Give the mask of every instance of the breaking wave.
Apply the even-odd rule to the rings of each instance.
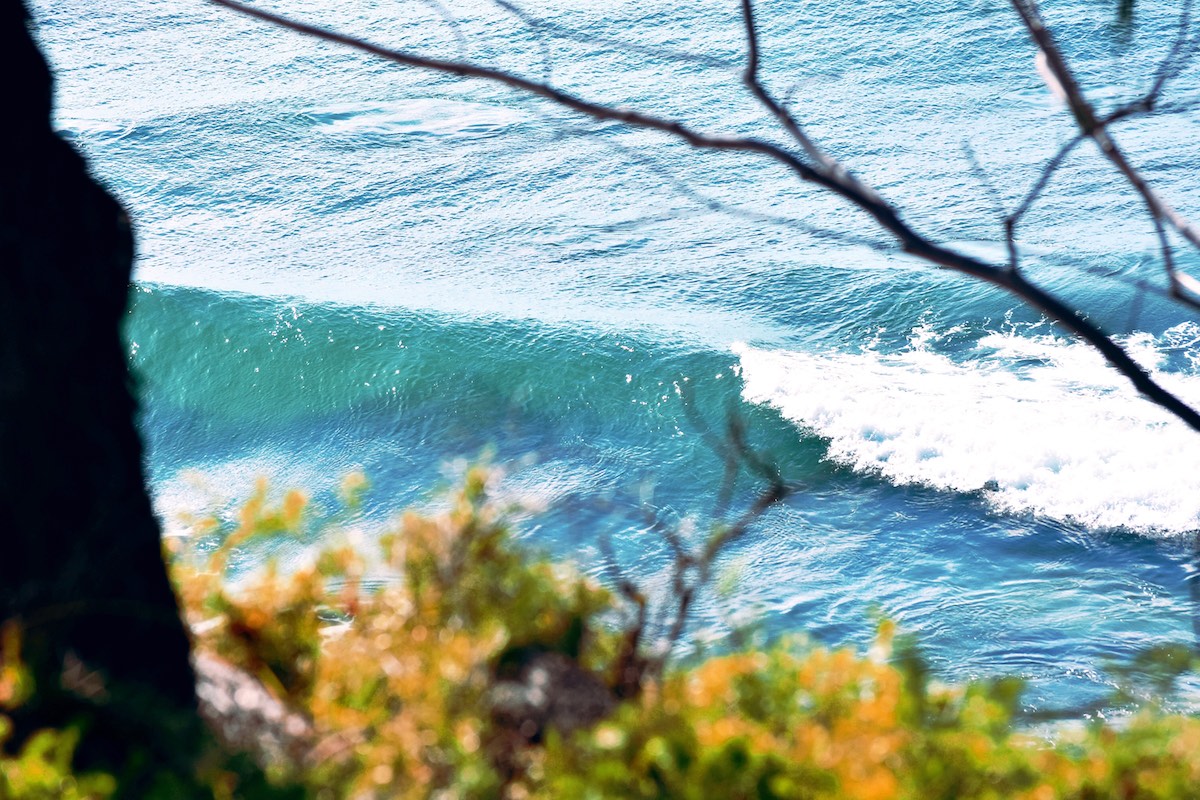
[[[745,400],[773,406],[791,422],[830,441],[827,459],[861,472],[874,473],[896,484],[915,484],[959,492],[979,492],[999,511],[1032,514],[1093,529],[1122,529],[1151,534],[1179,534],[1200,528],[1200,452],[1192,431],[1140,395],[1087,345],[1013,330],[981,336],[965,359],[938,352],[936,334],[918,327],[905,348],[891,354],[877,351],[819,355],[734,345],[742,367]],[[1194,371],[1200,326],[1186,322],[1157,337],[1139,333],[1123,341],[1137,359],[1166,386],[1194,404],[1200,401],[1200,377]],[[1184,369],[1169,370],[1181,361]]]

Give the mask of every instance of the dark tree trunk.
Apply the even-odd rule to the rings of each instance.
[[[189,643],[163,564],[159,531],[144,484],[141,443],[133,423],[136,408],[119,328],[127,308],[134,248],[129,221],[122,207],[89,177],[84,160],[51,130],[52,78],[28,31],[28,16],[20,0],[0,0],[0,50],[7,64],[5,134],[0,140],[0,621],[14,617],[23,628],[25,658],[35,674],[39,693],[23,717],[53,724],[82,712],[131,735],[153,729],[155,711],[178,711],[177,720],[194,716],[194,677],[189,661]],[[105,683],[102,691],[63,688],[63,660],[99,674]],[[114,709],[121,698],[137,697],[142,721]]]

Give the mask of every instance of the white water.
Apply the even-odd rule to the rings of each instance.
[[[1027,513],[1091,528],[1118,528],[1159,535],[1179,534],[1200,528],[1200,451],[1189,428],[1143,398],[1090,347],[1053,336],[995,332],[980,339],[965,363],[935,351],[929,331],[917,329],[908,348],[891,354],[874,351],[829,355],[767,350],[735,344],[741,362],[747,401],[769,404],[800,426],[830,440],[828,459],[858,471],[877,474],[897,484],[914,484],[962,492],[980,491],[998,511]],[[1124,342],[1158,380],[1192,404],[1200,402],[1200,375],[1164,373],[1156,369],[1169,348],[1188,347],[1200,334],[1200,326],[1187,322],[1156,338],[1142,333]]]

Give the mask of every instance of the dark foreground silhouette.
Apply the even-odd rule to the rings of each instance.
[[[18,733],[82,718],[97,735],[88,735],[79,757],[106,764],[121,760],[127,743],[147,744],[160,756],[187,751],[196,734],[194,674],[189,663],[189,643],[163,563],[159,529],[151,508],[142,471],[143,449],[133,422],[136,408],[119,328],[127,308],[134,247],[129,221],[122,207],[89,177],[85,161],[51,128],[52,76],[29,32],[29,15],[20,0],[0,0],[0,48],[9,66],[7,131],[0,144],[0,621],[15,620],[22,630],[24,659],[34,675],[38,694],[17,713]]]

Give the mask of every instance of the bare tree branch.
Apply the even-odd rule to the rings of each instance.
[[[1009,254],[1009,269],[1015,272],[1018,268],[1018,255],[1015,242],[1016,228],[1022,218],[1039,198],[1060,166],[1083,138],[1081,134],[1066,142],[1047,163],[1043,168],[1036,181],[1017,208],[1004,219],[1005,236]]]
[[[713,568],[718,558],[732,544],[744,536],[749,530],[767,511],[799,489],[798,485],[787,485],[780,480],[768,486],[738,518],[729,524],[720,523],[700,551],[695,553],[684,550],[677,555],[672,572],[672,592],[676,605],[671,623],[665,634],[663,656],[652,662],[650,666],[657,673],[661,673],[667,657],[675,648],[685,631],[697,593],[711,581]]]
[[[1196,54],[1196,42],[1190,32],[1193,0],[1184,0],[1181,8],[1175,41],[1161,62],[1151,86],[1140,102],[1148,108],[1152,108],[1169,81],[1178,76]]]
[[[806,153],[823,171],[837,180],[852,187],[865,198],[884,205],[883,200],[873,188],[867,186],[853,176],[836,160],[823,151],[804,131],[791,113],[771,96],[759,78],[760,58],[758,33],[751,0],[740,0],[747,44],[747,63],[743,76],[744,83],[760,103],[774,116]]]
[[[896,238],[904,252],[931,263],[987,282],[1006,290],[1094,347],[1147,398],[1169,411],[1192,428],[1200,432],[1200,413],[1154,380],[1118,343],[1064,302],[1024,278],[1020,272],[993,265],[941,246],[919,234],[901,219],[899,212],[875,193],[841,171],[830,172],[814,168],[789,151],[768,141],[752,137],[726,136],[701,133],[679,121],[635,110],[601,104],[505,71],[468,62],[451,61],[388,48],[284,17],[232,0],[208,0],[216,4],[282,27],[362,51],[403,65],[439,71],[446,74],[495,82],[554,102],[566,108],[602,120],[612,121],[669,134],[697,148],[752,153],[777,161],[800,178],[836,194],[865,213]],[[1079,113],[1091,132],[1097,130],[1090,106],[1080,106]],[[755,72],[756,76],[757,38],[755,34]],[[747,29],[754,31],[751,18]],[[1026,0],[1012,0],[1023,6]]]
[[[708,541],[701,562],[710,566],[718,554],[735,541],[744,536],[754,522],[758,520],[766,511],[798,490],[798,486],[788,485],[781,481],[770,486],[760,494],[751,506],[732,524],[722,529]]]
[[[1016,210],[1009,215],[1009,219],[1014,227],[1039,198],[1053,176],[1068,156],[1080,142],[1084,140],[1084,135],[1077,135],[1062,145],[1056,153],[1049,159],[1039,175],[1038,179],[1028,192]]]
[[[1092,140],[1101,152],[1139,195],[1156,229],[1167,223],[1196,248],[1200,250],[1200,230],[1180,214],[1156,192],[1130,162],[1106,128],[1112,117],[1100,118],[1087,98],[1041,17],[1036,0],[1011,0],[1053,80],[1064,97],[1082,135]],[[1188,28],[1190,24],[1190,0],[1181,17],[1181,29],[1171,50],[1160,66],[1157,76],[1148,94],[1134,105],[1149,111],[1166,83],[1191,56],[1194,48],[1186,48]],[[1175,269],[1165,234],[1161,234],[1162,255],[1171,293],[1174,298],[1194,308],[1200,309],[1200,281]]]

